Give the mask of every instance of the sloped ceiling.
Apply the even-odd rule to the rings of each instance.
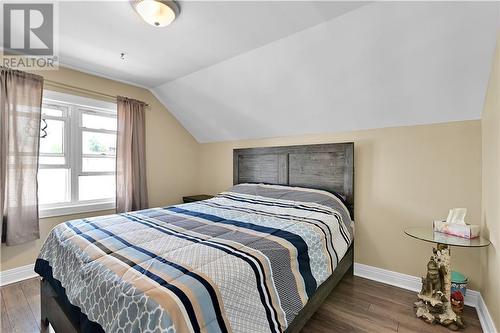
[[[152,90],[156,95],[199,142],[207,142],[340,131],[474,119],[479,119],[482,108],[500,19],[499,3],[443,2],[377,2],[362,6],[326,21],[162,84]]]
[[[76,68],[99,73],[115,78],[149,87],[154,87],[163,83],[186,75],[323,22],[362,6],[363,2],[355,2],[270,1],[180,1],[181,13],[171,26],[159,29],[146,24],[133,9],[128,0],[114,1],[89,1],[59,1],[60,21],[60,58],[62,63]],[[126,53],[126,60],[122,61],[119,56],[122,52]]]
[[[129,1],[59,1],[59,22],[60,60],[63,65],[149,88],[199,142],[205,142],[343,131],[405,125],[422,124],[480,118],[500,19],[500,2],[451,2],[261,1],[187,1],[180,1],[181,14],[171,26],[160,29],[145,24],[132,8]],[[120,52],[126,52],[126,60],[120,60]]]

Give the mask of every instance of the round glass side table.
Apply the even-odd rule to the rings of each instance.
[[[454,311],[451,301],[451,256],[449,246],[454,246],[474,248],[484,247],[490,244],[489,240],[480,237],[472,239],[467,239],[433,231],[432,227],[410,227],[404,230],[405,234],[416,239],[437,244],[433,251],[427,266],[427,272],[426,276],[422,278],[422,289],[418,295],[418,300],[415,304],[416,316],[431,324],[438,323],[453,330],[464,328],[465,324],[462,319],[459,311]]]

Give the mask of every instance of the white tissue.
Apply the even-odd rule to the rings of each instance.
[[[455,208],[450,210],[447,218],[445,223],[449,223],[462,225],[466,225],[465,221],[465,217],[467,212],[467,208]]]

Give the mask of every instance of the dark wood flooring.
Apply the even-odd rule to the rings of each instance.
[[[412,305],[416,298],[415,293],[401,289],[347,274],[321,307],[314,315],[303,329],[303,333],[362,332],[406,332],[425,333],[438,332],[449,333],[450,331],[440,326],[427,324],[415,317]],[[8,333],[13,332],[22,333],[40,332],[40,312],[39,279],[30,279],[1,288],[1,333]],[[482,332],[477,314],[474,308],[466,307],[463,317],[469,326],[461,332],[468,333]]]

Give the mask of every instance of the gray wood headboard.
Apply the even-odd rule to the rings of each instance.
[[[343,197],[353,218],[354,208],[354,143],[342,143],[307,145],[237,149],[233,149],[233,184],[246,183],[261,183],[296,186],[325,190],[338,193]]]

